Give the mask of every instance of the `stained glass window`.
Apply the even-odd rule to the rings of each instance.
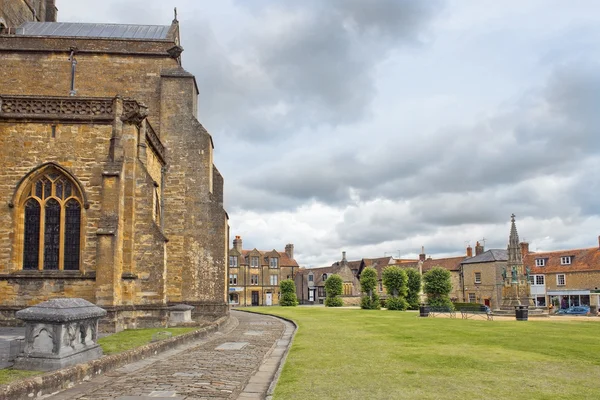
[[[81,215],[81,208],[79,203],[76,200],[72,199],[66,203],[65,225],[64,236],[64,270],[79,270],[80,235]]]
[[[79,191],[68,178],[56,169],[52,168],[40,175],[24,193],[23,208],[24,227],[23,252],[23,270],[78,270],[80,266],[81,234],[82,212]]]
[[[44,269],[57,270],[59,261],[60,229],[60,222],[61,206],[55,199],[51,199],[46,203],[45,210],[44,244]]]
[[[23,262],[23,269],[30,270],[30,269],[37,270],[39,262],[39,250],[40,228],[40,205],[38,201],[34,199],[29,199],[25,204],[25,217],[24,247]]]

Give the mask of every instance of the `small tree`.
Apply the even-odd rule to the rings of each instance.
[[[409,267],[406,271],[408,278],[408,282],[407,286],[408,288],[408,292],[406,298],[409,305],[409,309],[416,310],[419,308],[420,299],[420,295],[422,283],[421,274],[417,270]]]
[[[281,298],[279,304],[282,306],[297,306],[298,302],[296,294],[296,289],[294,281],[291,279],[287,279],[280,282],[280,286]]]
[[[361,308],[366,309],[380,309],[379,296],[376,294],[375,289],[377,285],[377,271],[371,267],[366,267],[362,272],[360,278],[361,292],[363,293],[363,297],[361,299]]]
[[[330,307],[339,307],[343,306],[343,300],[339,297],[343,292],[343,282],[340,276],[336,274],[333,274],[328,277],[325,282],[325,289],[326,293],[325,306]]]
[[[423,278],[424,282],[424,290],[427,296],[429,305],[433,307],[448,307],[452,309],[454,308],[452,302],[450,301],[449,294],[452,290],[451,275],[449,271],[440,267],[433,267],[431,270],[424,274]]]
[[[406,310],[408,306],[408,303],[405,298],[408,291],[407,285],[408,279],[407,273],[402,269],[396,266],[388,266],[383,270],[382,279],[388,295],[386,302],[386,308],[389,310]]]

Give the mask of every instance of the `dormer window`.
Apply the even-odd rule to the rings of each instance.
[[[572,260],[570,259],[573,257],[569,256],[565,256],[561,257],[561,265],[570,265]]]
[[[232,268],[238,267],[238,257],[236,256],[230,256],[229,259],[229,267]]]
[[[323,274],[322,279],[324,281],[328,280],[327,279],[327,274]]]
[[[312,273],[308,275],[308,280],[309,282],[313,282],[314,278],[313,274]]]
[[[546,260],[543,258],[539,258],[535,259],[536,266],[540,267],[544,267],[546,263]]]
[[[271,257],[270,260],[270,268],[278,268],[278,258],[274,257]]]
[[[250,257],[251,267],[256,268],[260,267],[259,266],[259,257],[255,256]]]

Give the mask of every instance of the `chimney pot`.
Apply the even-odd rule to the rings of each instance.
[[[233,246],[237,251],[241,253],[242,251],[242,240],[240,236],[236,236],[234,240],[233,241]]]
[[[287,244],[285,247],[285,252],[290,259],[294,259],[294,245],[292,244]]]
[[[476,256],[482,254],[484,251],[484,246],[479,243],[481,242],[477,241],[475,249],[475,254]]]

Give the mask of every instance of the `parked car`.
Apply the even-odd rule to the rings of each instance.
[[[566,309],[562,309],[558,310],[556,314],[573,315],[585,315],[589,313],[591,309],[587,306],[574,306]]]

